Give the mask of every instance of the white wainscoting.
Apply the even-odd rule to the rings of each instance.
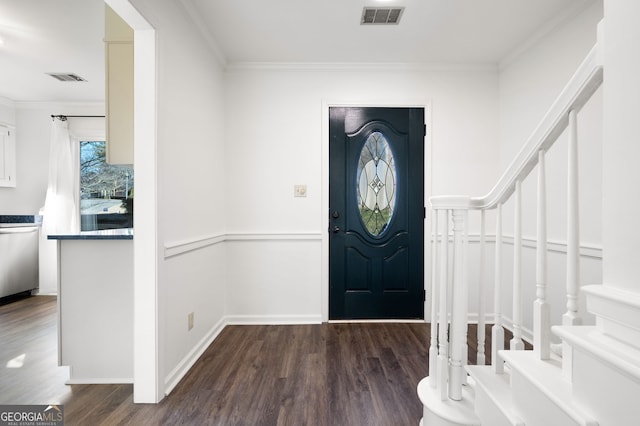
[[[310,324],[322,322],[322,257],[321,253],[322,232],[301,232],[297,233],[236,233],[205,235],[191,239],[164,244],[164,258],[168,259],[219,244],[224,244],[227,270],[225,285],[227,289],[224,315],[177,364],[165,378],[166,394],[172,390],[207,348],[227,325],[286,324]],[[602,259],[602,248],[594,245],[582,245],[580,249],[581,257],[597,262]],[[561,254],[566,254],[566,243],[551,240],[548,244],[549,251]],[[495,236],[486,236],[489,264],[493,251]],[[536,243],[534,239],[524,237],[522,246],[527,249],[535,249]],[[477,314],[471,302],[469,316],[469,322],[477,322]],[[470,235],[468,241],[477,250],[479,235]],[[531,330],[525,325],[522,336],[527,340],[531,340]],[[513,246],[513,237],[507,235],[502,241],[507,245]],[[509,312],[505,312],[505,325],[509,328],[511,324]],[[484,278],[492,282],[492,271]],[[558,300],[554,303],[564,306],[565,300]],[[491,313],[486,316],[489,324],[493,317]],[[489,299],[488,311],[493,310]]]

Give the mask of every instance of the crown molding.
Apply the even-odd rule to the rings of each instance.
[[[415,72],[436,71],[462,72],[473,71],[483,71],[498,72],[498,64],[494,63],[344,63],[320,62],[316,63],[306,62],[235,62],[227,65],[227,71],[263,70],[280,71],[287,71],[291,70],[296,71],[411,71]]]
[[[101,109],[104,114],[105,106],[105,102],[82,102],[74,101],[76,102],[54,101],[16,101],[12,103],[16,109],[55,109],[78,108],[90,108]]]

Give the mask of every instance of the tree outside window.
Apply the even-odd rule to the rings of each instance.
[[[80,146],[80,198],[81,230],[111,229],[132,227],[134,175],[133,168],[129,166],[116,166],[106,163],[106,145],[104,141],[81,141]]]

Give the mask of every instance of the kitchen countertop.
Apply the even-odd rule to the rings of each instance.
[[[124,228],[122,229],[114,229],[91,231],[83,231],[78,234],[48,235],[48,240],[133,240],[134,230],[133,228]]]

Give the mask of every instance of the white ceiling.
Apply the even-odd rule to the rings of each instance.
[[[185,7],[215,51],[226,64],[246,63],[371,63],[470,64],[497,64],[518,52],[519,48],[590,5],[597,0],[389,0],[385,2],[376,0],[181,0]],[[103,0],[0,0],[0,39],[4,41],[0,46],[0,96],[15,101],[101,102],[104,98]],[[360,20],[363,6],[382,6],[386,5],[406,7],[400,23],[395,26],[360,26]],[[81,83],[59,82],[48,76],[46,72],[65,72],[78,74],[89,81]]]
[[[43,101],[98,102],[104,100],[104,52],[103,48],[104,18],[104,4],[102,0],[0,0],[0,37],[4,42],[0,47],[0,96],[15,101]],[[60,82],[45,74],[48,72],[75,73],[89,81],[80,83]]]

